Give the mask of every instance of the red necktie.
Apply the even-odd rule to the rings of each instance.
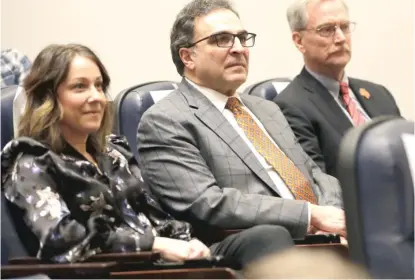
[[[346,109],[350,115],[352,119],[355,126],[358,126],[364,123],[365,123],[365,119],[361,111],[358,109],[356,101],[351,98],[348,84],[344,82],[340,83],[340,92],[342,96],[343,101],[346,106]]]
[[[300,200],[304,200],[317,205],[317,201],[310,182],[288,157],[275,145],[258,125],[248,112],[243,109],[239,100],[235,97],[230,97],[227,102],[226,107],[228,109],[233,113],[238,124],[243,130],[250,141],[251,141],[255,148],[278,173],[281,178],[282,178],[293,194],[296,199]]]

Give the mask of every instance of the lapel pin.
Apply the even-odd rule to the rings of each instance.
[[[359,91],[360,95],[367,99],[369,99],[371,95],[365,88],[360,88]]]

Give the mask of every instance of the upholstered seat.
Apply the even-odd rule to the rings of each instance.
[[[245,89],[243,93],[252,95],[256,96],[272,101],[291,81],[291,79],[287,78],[273,78],[275,79],[270,79],[259,82],[252,85]]]
[[[132,151],[138,161],[137,144],[137,130],[139,122],[144,112],[158,101],[176,88],[177,88],[177,84],[175,82],[167,81],[157,81],[155,82],[151,82],[131,87],[118,94],[114,102],[115,117],[114,118],[114,126],[113,133],[120,135],[124,135],[127,139]]]
[[[343,139],[340,147],[338,167],[340,181],[343,187],[350,255],[352,259],[368,267],[374,278],[405,278],[414,279],[414,178],[411,172],[411,165],[415,160],[414,155],[409,156],[408,149],[415,149],[414,130],[414,122],[398,118],[380,117],[365,125],[350,130]]]
[[[1,89],[1,149],[14,137],[13,126],[13,102],[18,86],[10,86]]]

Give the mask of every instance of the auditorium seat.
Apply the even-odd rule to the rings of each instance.
[[[14,137],[13,126],[13,102],[18,86],[10,86],[1,89],[2,93],[1,94],[1,149]]]
[[[395,278],[414,279],[414,179],[413,174],[415,157],[414,122],[400,118],[380,117],[362,126],[349,130],[341,142],[338,163],[339,179],[342,185],[346,215],[350,257],[355,261],[367,267],[374,278]]]
[[[244,90],[243,94],[247,94],[256,96],[272,101],[291,81],[291,79],[287,78],[272,78],[274,79],[270,79],[258,82],[251,85]]]
[[[128,142],[137,160],[138,160],[137,143],[137,130],[139,122],[144,112],[156,102],[178,87],[177,82],[167,81],[154,81],[130,87],[118,94],[114,101],[114,122],[113,133],[126,136]]]

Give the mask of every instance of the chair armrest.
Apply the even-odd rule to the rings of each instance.
[[[214,230],[207,232],[208,231],[201,232],[203,231],[197,231],[195,235],[203,242],[209,246],[214,243],[219,242],[231,235],[242,231],[245,229],[221,229],[219,230]],[[340,235],[336,234],[317,234],[313,235],[307,235],[302,239],[295,239],[294,242],[296,245],[305,244],[329,244],[333,243],[340,244]]]
[[[297,245],[303,245],[308,244],[306,245],[317,244],[340,244],[340,235],[336,234],[316,234],[314,235],[307,235],[302,239],[294,239],[294,243]]]
[[[5,265],[1,266],[1,278],[12,278],[28,276],[38,274],[43,274],[47,275],[51,278],[73,278],[104,277],[108,278],[112,270],[116,267],[117,263],[115,262],[106,262],[100,263],[85,263],[63,264],[39,264],[25,265],[21,264],[17,265]]]
[[[313,249],[325,249],[332,250],[336,252],[342,256],[346,258],[350,258],[348,245],[342,244],[337,244],[333,243],[331,244],[311,244],[309,245],[305,244],[301,245],[297,245],[296,248]]]
[[[14,258],[10,258],[8,261],[8,265],[26,265],[41,264],[45,264],[47,263],[43,260],[39,259],[35,257],[16,257]]]
[[[190,269],[173,269],[161,270],[139,271],[111,272],[111,278],[126,279],[130,278],[131,279],[237,279],[235,271],[229,268],[194,268]]]
[[[86,260],[84,261],[89,262],[103,262],[114,261],[119,263],[132,262],[153,262],[160,259],[160,255],[159,253],[155,253],[150,251],[151,252],[136,252],[114,253],[108,253],[98,254],[93,256]]]
[[[133,262],[153,262],[160,259],[160,254],[152,252],[126,252],[124,253],[105,253],[94,255],[84,261],[85,262],[111,262],[113,261],[118,263]],[[41,264],[52,264],[49,262],[33,257],[19,257],[17,258],[13,258],[8,260],[9,264],[13,265],[20,264],[24,265]]]
[[[231,235],[237,233],[241,232],[243,229],[214,229],[208,230],[201,228],[202,229],[195,228],[194,232],[194,236],[201,240],[204,243],[208,246],[212,245],[214,243],[222,241],[222,240]]]
[[[215,267],[217,268],[221,267],[224,268],[224,267],[233,269],[237,270],[241,270],[242,268],[239,263],[232,258],[216,255],[218,256],[211,256],[213,257],[195,259],[187,260],[180,262],[175,262],[163,261],[154,263],[152,268],[146,268],[149,270],[154,269],[158,270],[181,269],[207,268],[211,268]],[[136,268],[131,270],[137,270]]]

